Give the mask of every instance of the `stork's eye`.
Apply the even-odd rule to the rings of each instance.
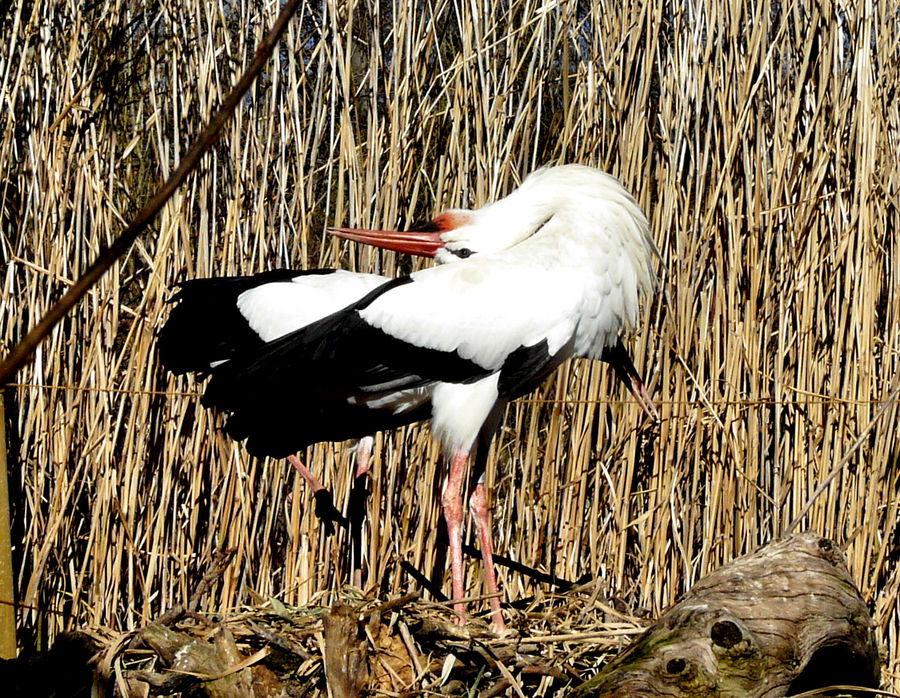
[[[465,259],[471,256],[472,250],[468,248],[460,248],[462,249],[452,251],[454,255],[460,258]]]

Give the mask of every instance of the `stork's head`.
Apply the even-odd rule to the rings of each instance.
[[[339,237],[386,249],[420,256],[433,257],[442,263],[468,258],[473,254],[487,250],[480,247],[474,249],[466,235],[460,236],[459,232],[476,228],[477,212],[463,209],[452,209],[442,213],[427,223],[416,225],[405,231],[363,229],[340,227],[330,228],[329,232]]]
[[[558,204],[559,183],[555,177],[552,186],[540,185],[541,173],[565,168],[544,168],[529,175],[519,188],[506,197],[475,210],[453,209],[445,211],[432,220],[403,231],[362,229],[341,227],[330,228],[329,232],[343,238],[387,249],[423,256],[434,257],[441,264],[469,258],[473,255],[506,250],[533,235],[553,215],[554,206]]]
[[[505,250],[526,239],[536,232],[551,215],[544,207],[519,207],[517,201],[514,206],[510,196],[476,210],[452,209],[445,211],[429,222],[413,226],[407,230],[380,230],[340,227],[330,228],[329,232],[339,237],[381,248],[421,256],[434,257],[440,265],[466,259],[473,255]]]

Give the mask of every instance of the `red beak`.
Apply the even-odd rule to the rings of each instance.
[[[338,237],[394,251],[428,257],[433,257],[445,244],[441,237],[442,231],[427,232],[409,231],[373,230],[341,227],[334,227],[327,230]]]

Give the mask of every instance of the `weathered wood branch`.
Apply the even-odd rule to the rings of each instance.
[[[878,687],[880,671],[873,621],[847,569],[844,555],[833,542],[812,533],[803,533],[771,544],[716,571],[697,583],[679,603],[667,610],[651,628],[600,673],[571,693],[570,698],[589,696],[747,696],[755,698],[773,698],[833,685]]]
[[[233,636],[223,625],[215,630],[211,643],[156,623],[150,623],[141,634],[143,641],[170,664],[169,672],[164,675],[157,675],[156,679],[145,671],[134,676],[152,685],[172,692],[184,691],[195,684],[203,684],[199,694],[215,698],[250,698],[253,694],[250,668],[234,669],[242,664],[243,657],[237,649]]]
[[[365,637],[360,637],[359,622],[357,615],[351,607],[336,603],[323,619],[325,641],[324,646],[324,658],[326,679],[332,695],[336,698],[359,698],[368,678]]]
[[[222,130],[237,106],[268,60],[298,7],[300,0],[286,0],[270,31],[261,39],[254,56],[244,73],[196,139],[175,170],[137,214],[134,219],[107,248],[99,253],[96,259],[30,331],[12,349],[7,357],[0,361],[0,387],[4,386],[15,373],[28,361],[39,344],[116,261],[124,255],[182,183],[197,166],[203,156],[219,138]]]

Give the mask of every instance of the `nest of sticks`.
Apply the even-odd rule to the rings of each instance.
[[[327,696],[326,683],[331,685],[333,695],[420,696],[438,694],[490,697],[512,690],[519,695],[553,695],[588,678],[609,653],[614,654],[643,629],[636,621],[595,597],[592,585],[534,600],[526,607],[511,613],[511,632],[498,638],[485,623],[473,618],[464,627],[456,624],[453,612],[446,605],[423,601],[417,593],[383,601],[348,592],[334,603],[293,609],[273,600],[224,619],[186,612],[177,618],[154,622],[123,636],[93,634],[102,648],[97,654],[96,677],[102,683],[115,688],[116,695]]]
[[[393,696],[458,695],[487,697],[499,695],[542,696],[562,695],[582,682],[644,630],[645,621],[626,612],[622,601],[603,599],[598,583],[586,582],[559,593],[544,593],[505,609],[509,630],[499,637],[479,616],[460,626],[449,603],[428,601],[418,592],[383,600],[349,587],[339,595],[322,595],[320,602],[303,607],[290,607],[272,598],[227,616],[197,612],[200,599],[228,561],[222,558],[208,573],[187,603],[132,631],[120,634],[104,628],[64,634],[44,657],[26,659],[7,680],[34,696],[42,692],[42,682],[59,681],[68,685],[67,695],[88,695],[99,687],[101,695],[128,696],[292,697],[297,696],[351,696],[374,695]],[[471,599],[470,607],[485,599]]]

